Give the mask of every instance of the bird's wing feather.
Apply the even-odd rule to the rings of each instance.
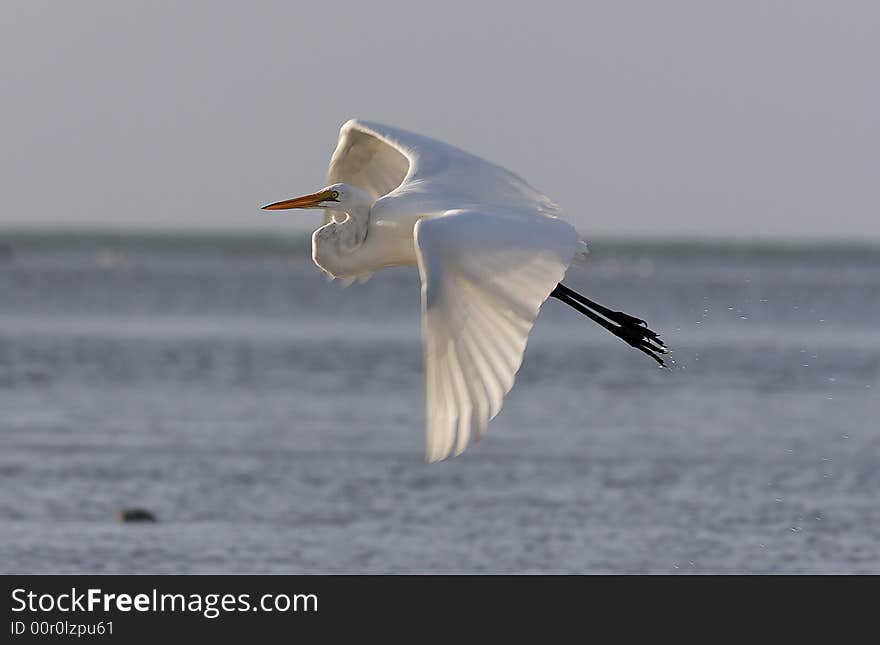
[[[520,366],[530,331],[544,302],[564,274],[576,250],[578,238],[572,226],[562,220],[526,212],[490,209],[448,211],[441,216],[419,220],[414,231],[422,288],[422,322],[426,383],[426,457],[433,462],[464,451],[469,442],[484,435],[489,420],[496,416]]]
[[[401,197],[403,192],[418,200],[421,213],[438,213],[453,208],[474,205],[530,210],[558,217],[559,209],[552,201],[515,174],[493,163],[446,143],[398,128],[366,121],[351,119],[342,126],[337,147],[331,159],[328,174],[329,183],[345,182],[370,192],[377,200],[392,194]],[[330,213],[325,213],[325,220],[329,221]]]
[[[337,146],[332,156],[328,170],[328,184],[343,182],[360,188],[372,194],[375,199],[387,194],[402,184],[410,169],[411,159],[403,148],[380,134],[364,126],[361,122],[351,120],[342,125]],[[325,224],[330,221],[331,213],[325,210]]]
[[[364,127],[362,123],[351,120],[342,126],[337,146],[331,159],[328,170],[328,179],[330,183],[343,182],[356,186],[371,193],[376,198],[389,193],[402,183],[410,168],[410,159],[403,148],[380,134]]]

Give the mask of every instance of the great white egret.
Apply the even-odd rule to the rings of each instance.
[[[329,276],[350,281],[364,279],[385,266],[418,265],[421,279],[422,327],[426,392],[426,458],[433,462],[464,452],[470,441],[482,437],[490,420],[496,416],[521,364],[528,336],[543,302],[551,295],[572,307],[663,365],[664,342],[639,319],[601,306],[559,283],[572,260],[586,249],[573,226],[560,218],[558,206],[515,174],[453,146],[397,128],[359,120],[350,120],[342,126],[337,146],[329,164],[328,186],[313,194],[269,204],[264,210],[324,208],[324,224],[312,234],[313,262]]]

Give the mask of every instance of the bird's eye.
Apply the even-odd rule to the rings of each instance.
[[[331,191],[331,196],[333,199],[337,199],[339,197],[339,193],[336,191]]]

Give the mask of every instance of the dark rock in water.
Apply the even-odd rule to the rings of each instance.
[[[121,522],[156,522],[157,518],[154,514],[147,510],[139,508],[132,508],[128,509],[124,509],[119,512],[118,517]]]

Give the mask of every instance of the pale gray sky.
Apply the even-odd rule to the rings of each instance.
[[[1,146],[0,159],[0,226],[227,229],[273,232],[315,226],[317,215],[268,216],[257,209],[260,204],[321,187],[340,123],[353,116],[406,127],[458,145],[516,171],[560,203],[585,235],[880,238],[880,4],[872,1],[584,2],[333,1],[239,2],[79,2],[5,1],[0,22]]]

